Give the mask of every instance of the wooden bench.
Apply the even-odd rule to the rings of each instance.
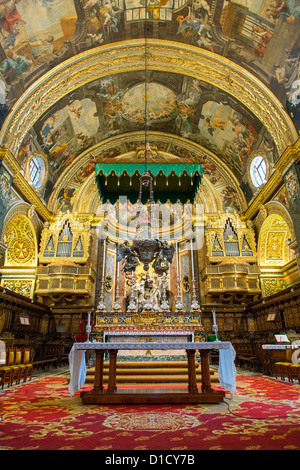
[[[69,362],[69,355],[63,355],[58,357],[58,367],[60,367],[64,364],[68,364]]]
[[[41,366],[43,369],[47,366],[48,368],[51,365],[57,368],[58,362],[58,358],[56,357],[52,357],[54,358],[48,358],[32,362],[33,366],[33,367],[39,369]]]
[[[237,365],[240,367],[242,367],[242,365],[246,363],[254,372],[255,368],[256,356],[246,355],[237,355],[236,360]]]

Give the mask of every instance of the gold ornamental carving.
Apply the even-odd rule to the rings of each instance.
[[[36,244],[36,238],[30,221],[24,215],[18,215],[11,220],[6,229],[4,235],[4,241],[7,246],[5,264],[5,266],[35,266],[37,261]]]
[[[141,326],[148,326],[161,325],[163,321],[164,317],[164,315],[156,312],[142,312],[138,313],[133,313],[133,318],[134,324]]]
[[[2,279],[1,284],[2,287],[19,294],[31,298],[32,296],[34,284],[34,280],[29,280],[11,279],[13,280],[7,279]]]
[[[274,278],[276,279],[264,279],[262,280],[264,291],[264,295],[267,296],[272,295],[284,289],[285,287],[284,280],[282,279],[278,279]]]
[[[288,239],[291,237],[288,225],[285,219],[280,214],[272,214],[267,217],[262,226],[259,238],[259,258],[261,266],[281,266],[285,264],[289,261],[289,256]]]
[[[272,195],[275,189],[279,188],[283,182],[283,178],[281,173],[275,168],[267,182],[260,191],[258,195],[249,206],[243,215],[243,219],[251,219],[256,213],[256,212],[260,210],[261,205],[265,203]]]
[[[268,260],[281,260],[284,258],[284,254],[283,254],[285,238],[286,233],[284,232],[269,232],[268,234],[267,245],[267,251],[266,255]]]

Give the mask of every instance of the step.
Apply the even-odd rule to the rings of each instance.
[[[164,386],[164,385],[188,384],[188,361],[118,361],[116,371],[116,383],[124,385],[140,384],[148,385],[152,384]],[[86,380],[86,384],[93,384],[94,382],[95,367],[87,368]],[[103,383],[105,386],[108,382],[109,372],[109,362],[105,360],[103,368]],[[201,385],[201,367],[199,363],[195,361],[195,368],[197,383]],[[218,375],[215,370],[210,368],[210,378],[211,382],[218,382]]]
[[[155,384],[159,384],[158,383],[162,385],[168,383],[177,384],[181,383],[188,384],[188,375],[175,376],[171,375],[167,376],[159,375],[161,376],[151,376],[147,375],[135,376],[125,376],[116,376],[116,384]],[[94,384],[94,378],[92,375],[86,377],[85,384]],[[108,376],[104,375],[103,378],[103,384],[108,384]],[[218,377],[213,375],[211,378],[211,382],[218,382]],[[201,375],[197,375],[197,383],[200,384],[201,382]]]
[[[117,361],[117,367],[120,368],[124,368],[128,369],[133,368],[188,368],[188,362],[186,361],[151,361],[153,362],[147,361],[136,361],[138,362],[130,361]],[[109,361],[104,361],[104,367],[109,365]],[[200,364],[197,362],[195,362],[195,367],[199,368]]]
[[[134,375],[132,374],[139,375],[180,375],[188,373],[186,368],[179,370],[175,368],[157,369],[153,368],[149,369],[145,368],[136,369],[130,368],[132,369],[121,369],[117,367],[116,372],[117,375]],[[91,368],[87,370],[87,375],[95,375],[95,368]],[[104,366],[103,372],[108,374],[109,368]],[[201,374],[201,368],[198,369],[200,370],[196,369],[196,375]],[[212,375],[216,372],[210,368],[210,374]]]

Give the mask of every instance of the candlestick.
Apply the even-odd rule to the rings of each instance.
[[[120,262],[117,261],[117,275],[116,286],[115,301],[113,306],[113,310],[121,310],[121,305],[119,301],[119,282],[120,284],[119,278],[119,274]]]
[[[192,279],[194,279],[194,266],[193,251],[193,241],[192,239],[190,240],[191,246],[191,257],[192,273]]]
[[[194,276],[194,267],[193,248],[193,239],[190,240],[191,246],[191,258],[192,276],[192,282],[193,286],[192,290],[193,294],[192,295],[192,299],[191,308],[194,310],[199,310],[200,308],[199,302],[198,302],[196,294],[196,280]]]
[[[106,250],[106,238],[104,239],[103,250],[103,262],[102,277],[100,293],[100,299],[97,309],[103,311],[105,310],[104,295],[104,288],[105,278],[104,280],[105,272],[105,268]]]
[[[175,306],[176,310],[179,311],[183,310],[184,307],[182,301],[181,296],[180,285],[180,281],[179,262],[179,254],[178,243],[176,239],[176,255],[177,273],[177,300]]]
[[[102,276],[102,280],[104,280],[105,271],[106,257],[106,239],[104,239],[103,257],[103,267]]]
[[[213,324],[212,329],[214,332],[216,338],[215,341],[218,342],[219,342],[218,335],[218,327],[216,321],[216,314],[215,310],[212,310],[213,320]]]
[[[88,320],[86,328],[87,336],[87,342],[90,342],[89,339],[90,334],[91,330],[91,325],[90,321],[91,317],[91,313],[89,310],[88,315]]]

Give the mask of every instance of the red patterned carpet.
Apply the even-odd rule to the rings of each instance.
[[[108,406],[94,405],[82,405],[79,393],[74,397],[69,396],[67,379],[62,377],[46,377],[0,392],[0,450],[105,450],[109,451],[128,450],[168,450],[178,451],[201,450],[300,450],[300,414],[299,385],[286,383],[270,378],[257,375],[237,376],[237,393],[234,397],[226,396],[226,403],[214,405],[113,405]]]

